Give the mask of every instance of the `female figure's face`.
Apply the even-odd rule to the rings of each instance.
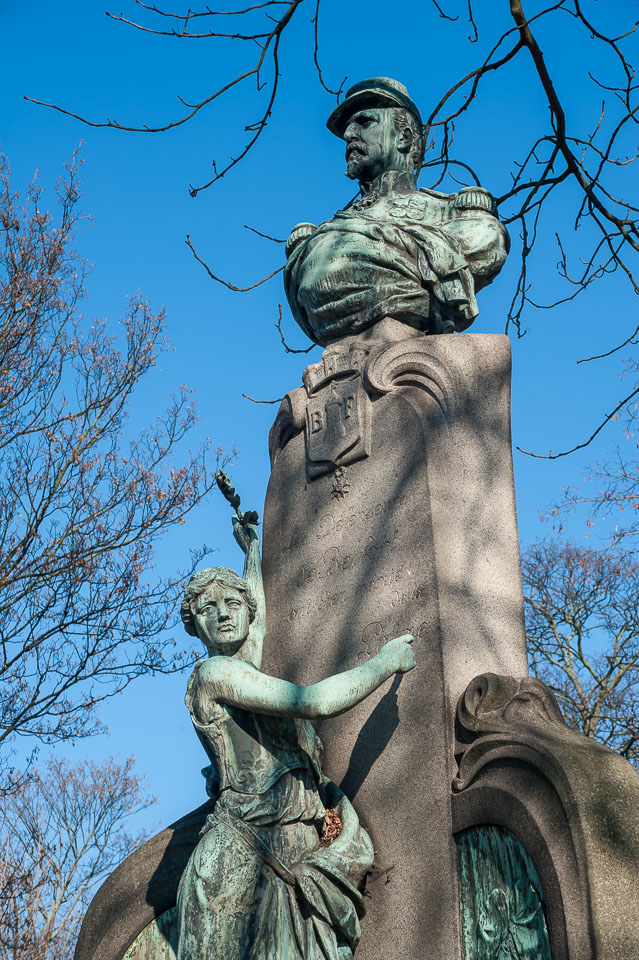
[[[248,635],[250,624],[248,608],[244,599],[238,591],[214,581],[197,598],[194,605],[194,618],[197,634],[211,655],[233,656],[241,647]]]

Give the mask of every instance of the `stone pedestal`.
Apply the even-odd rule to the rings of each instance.
[[[454,709],[459,697],[473,677],[487,671],[518,676],[527,673],[510,436],[510,346],[506,336],[473,335],[405,337],[406,327],[399,327],[401,339],[347,338],[324,351],[322,361],[306,369],[303,386],[286,395],[271,433],[272,470],[264,513],[263,558],[268,620],[264,671],[308,684],[374,655],[385,641],[404,632],[414,633],[418,669],[388,684],[353,711],[319,725],[326,750],[325,772],[346,790],[375,843],[376,862],[357,960],[453,960],[459,956],[457,892],[449,787],[454,777]],[[375,336],[398,336],[397,327],[376,325]]]
[[[636,960],[639,940],[639,773],[619,756],[568,728],[549,688],[527,674],[509,428],[509,343],[505,337],[478,335],[406,337],[407,327],[385,320],[366,336],[342,340],[304,373],[304,385],[286,396],[271,433],[272,472],[264,516],[263,553],[268,622],[264,671],[307,684],[359,663],[392,637],[407,631],[414,633],[418,668],[388,683],[356,709],[319,726],[326,749],[324,770],[347,791],[374,840],[376,855],[358,960],[471,960],[487,947],[496,956],[506,949],[547,960]],[[178,935],[175,906],[179,880],[214,803],[210,801],[137,848],[102,885],[85,914],[74,960],[174,960]]]

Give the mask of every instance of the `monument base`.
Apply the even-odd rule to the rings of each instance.
[[[343,339],[304,372],[304,385],[286,395],[270,435],[272,470],[265,506],[263,561],[268,616],[264,671],[306,685],[357,665],[394,636],[412,632],[418,668],[394,680],[349,712],[318,725],[327,751],[323,768],[345,790],[374,840],[376,861],[366,886],[368,910],[355,960],[469,960],[510,955],[545,960],[635,960],[639,947],[639,774],[622,758],[566,727],[549,688],[527,674],[509,423],[510,355],[507,337],[477,335],[426,337],[388,319],[362,336]],[[180,879],[212,800],[135,851],[105,882],[88,908],[74,960],[175,960],[174,904]]]
[[[456,871],[449,788],[454,772],[453,724],[456,701],[468,682],[482,670],[522,674],[527,670],[510,440],[510,345],[506,336],[406,336],[407,328],[390,320],[364,335],[345,339],[325,350],[321,362],[305,369],[304,386],[286,395],[270,436],[272,467],[264,515],[263,560],[269,642],[263,667],[265,671],[305,685],[356,665],[395,635],[413,633],[418,669],[341,717],[319,724],[327,775],[342,785],[374,839],[377,861],[358,959],[392,956],[402,960],[450,960],[458,955],[459,940]]]
[[[453,827],[459,841],[477,827],[498,827],[517,837],[534,863],[549,934],[549,950],[520,955],[556,960],[635,960],[639,952],[639,772],[624,758],[566,726],[550,688],[529,676],[521,679],[487,674],[473,679],[460,701],[458,711],[458,743],[459,769],[453,785]],[[460,900],[475,898],[466,911],[473,914],[476,923],[469,923],[463,960],[473,960],[475,943],[498,932],[504,943],[513,937],[531,947],[539,935],[534,911],[512,884],[509,889],[496,881],[492,891],[466,876]]]

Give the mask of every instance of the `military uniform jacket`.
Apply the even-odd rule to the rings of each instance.
[[[466,329],[478,313],[475,292],[494,278],[505,261],[509,245],[507,232],[497,218],[493,199],[482,187],[470,187],[451,195],[415,188],[413,176],[395,171],[383,175],[362,198],[335,214],[333,218],[319,225],[299,224],[292,232],[286,247],[285,289],[294,317],[306,334],[317,343],[324,344],[338,337],[359,332],[388,316],[427,332],[449,332]]]

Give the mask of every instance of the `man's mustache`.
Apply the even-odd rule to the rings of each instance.
[[[346,160],[348,161],[354,153],[360,154],[362,156],[366,155],[366,145],[359,141],[352,141],[347,145],[346,152]]]

